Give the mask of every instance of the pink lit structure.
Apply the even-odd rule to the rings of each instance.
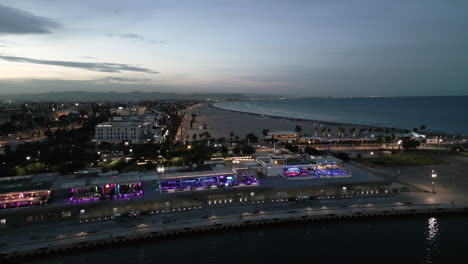
[[[114,183],[106,184],[98,186],[79,188],[71,188],[71,196],[69,199],[70,203],[83,202],[89,202],[107,199],[111,199],[128,198],[142,196],[143,194],[142,185],[141,182],[121,184]]]
[[[38,191],[11,192],[9,193],[0,194],[0,209],[13,208],[25,206],[40,205],[47,203],[50,198],[50,190],[40,190]]]

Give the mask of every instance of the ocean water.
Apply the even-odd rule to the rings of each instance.
[[[126,245],[120,245],[113,248],[101,248],[81,253],[75,253],[33,260],[31,263],[64,264],[87,263],[130,263],[141,264],[152,263],[177,264],[196,263],[231,264],[276,263],[422,263],[465,263],[468,256],[468,229],[466,228],[467,218],[462,216],[393,218],[323,223],[312,223],[263,227],[252,230],[210,233],[203,235],[160,241],[138,242]]]
[[[440,132],[452,134],[468,135],[468,96],[461,96],[457,97],[403,97],[387,98],[383,97],[367,98],[318,98],[274,100],[231,101],[216,103],[216,107],[229,110],[292,118],[353,124],[358,124],[411,129],[423,125],[427,125],[427,131]]]

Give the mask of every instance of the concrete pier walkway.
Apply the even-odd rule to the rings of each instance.
[[[430,200],[435,195],[427,194],[417,194],[419,195],[367,199],[320,201],[307,204],[299,204],[292,202],[244,205],[240,206],[208,207],[199,210],[152,215],[139,219],[117,223],[110,221],[106,221],[66,226],[56,226],[50,229],[45,226],[27,227],[16,230],[4,230],[0,244],[0,257],[9,259],[42,254],[57,253],[72,249],[88,248],[108,245],[114,243],[124,243],[135,240],[148,239],[154,239],[197,232],[204,232],[270,224],[299,221],[311,221],[336,220],[367,217],[381,217],[411,215],[429,215],[447,213],[468,214],[468,204],[459,202],[453,203],[441,202],[436,199]]]

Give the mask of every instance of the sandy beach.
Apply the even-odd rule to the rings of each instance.
[[[344,137],[353,138],[348,129],[356,128],[356,138],[359,138],[359,128],[372,128],[375,132],[376,126],[370,126],[333,123],[328,122],[293,119],[238,112],[217,108],[208,103],[204,103],[185,110],[186,122],[183,133],[184,139],[188,134],[191,141],[193,134],[199,134],[206,131],[214,138],[224,137],[229,139],[231,132],[240,138],[245,138],[246,134],[252,133],[261,138],[263,129],[268,129],[271,131],[294,131],[298,124],[302,129],[301,133],[311,136],[315,136],[314,128],[318,127],[317,137],[322,137],[322,127],[327,130],[324,135],[325,138],[328,137],[328,128],[331,128],[330,138],[339,138],[339,127],[347,129]],[[197,114],[196,120],[191,129],[189,125],[192,113]],[[206,129],[200,128],[206,125]],[[362,137],[366,136],[364,131]],[[369,132],[367,136],[372,135]]]

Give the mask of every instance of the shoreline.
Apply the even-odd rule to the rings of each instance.
[[[73,237],[53,238],[44,241],[30,242],[25,245],[12,245],[8,251],[3,250],[0,254],[0,259],[12,262],[39,256],[45,257],[58,254],[65,254],[72,251],[96,249],[103,247],[111,247],[115,245],[147,240],[159,240],[184,237],[191,235],[206,234],[210,232],[225,232],[244,229],[259,228],[269,225],[274,225],[313,222],[356,220],[374,219],[394,217],[405,217],[447,215],[459,215],[466,216],[468,212],[468,207],[461,205],[456,206],[448,204],[430,205],[409,205],[402,208],[391,206],[382,206],[371,208],[354,208],[350,209],[336,208],[329,208],[322,210],[307,209],[290,211],[282,211],[266,214],[256,214],[240,217],[236,215],[218,218],[181,223],[176,222],[161,226],[151,226],[140,228],[140,232],[133,231],[133,225],[128,226],[127,234],[123,233],[113,236],[112,232],[104,233],[100,232],[88,233],[85,237],[81,236],[77,241],[64,241],[74,239]],[[0,249],[8,248],[8,245],[1,245]]]
[[[243,138],[248,134],[252,133],[261,139],[264,129],[271,131],[294,131],[297,125],[301,127],[301,134],[312,137],[318,137],[326,139],[348,139],[353,138],[353,133],[356,139],[366,138],[368,139],[375,135],[391,136],[391,134],[404,133],[404,129],[400,128],[395,128],[383,127],[372,125],[367,125],[347,123],[343,123],[315,120],[310,120],[299,118],[292,118],[232,110],[221,108],[211,102],[207,103],[203,103],[185,110],[188,117],[195,115],[195,121],[189,118],[185,124],[179,128],[178,136],[180,140],[186,140],[191,141],[196,139],[205,132],[209,133],[211,138],[223,138],[227,139],[236,137]],[[444,136],[449,134],[445,134],[423,131],[424,134],[430,136]],[[344,137],[340,132],[340,128],[344,128]],[[350,132],[350,129],[355,129],[354,133]],[[389,129],[388,133],[384,132]],[[193,124],[191,128],[189,124]],[[359,131],[364,128],[364,131]]]
[[[373,125],[354,123],[348,123],[328,121],[311,119],[307,119],[290,117],[285,117],[273,115],[256,113],[238,110],[227,109],[214,105],[217,103],[209,103],[208,106],[216,109],[221,110],[250,115],[257,116],[281,119],[287,119],[292,121],[305,122],[312,122],[320,124],[340,127],[340,126],[361,128],[384,129],[391,129],[395,128],[396,129],[395,133],[405,133],[402,131],[406,130],[413,131],[410,129],[395,127],[385,126]],[[424,135],[437,136],[453,136],[451,135],[459,136],[463,136],[460,134],[454,134],[443,132],[432,131],[428,130],[423,132],[419,131],[416,133],[424,133]],[[243,99],[238,101],[244,101]]]
[[[350,123],[345,123],[326,121],[318,120],[306,119],[289,117],[285,117],[272,115],[255,113],[244,111],[227,109],[217,106],[213,105],[216,103],[210,103],[208,106],[216,109],[233,112],[238,113],[251,115],[256,116],[266,117],[280,119],[287,119],[292,121],[305,122],[312,122],[326,125],[339,126],[350,126],[366,128],[392,128],[390,127],[379,126],[373,125],[360,124]],[[405,130],[402,128],[395,128],[398,130]]]

